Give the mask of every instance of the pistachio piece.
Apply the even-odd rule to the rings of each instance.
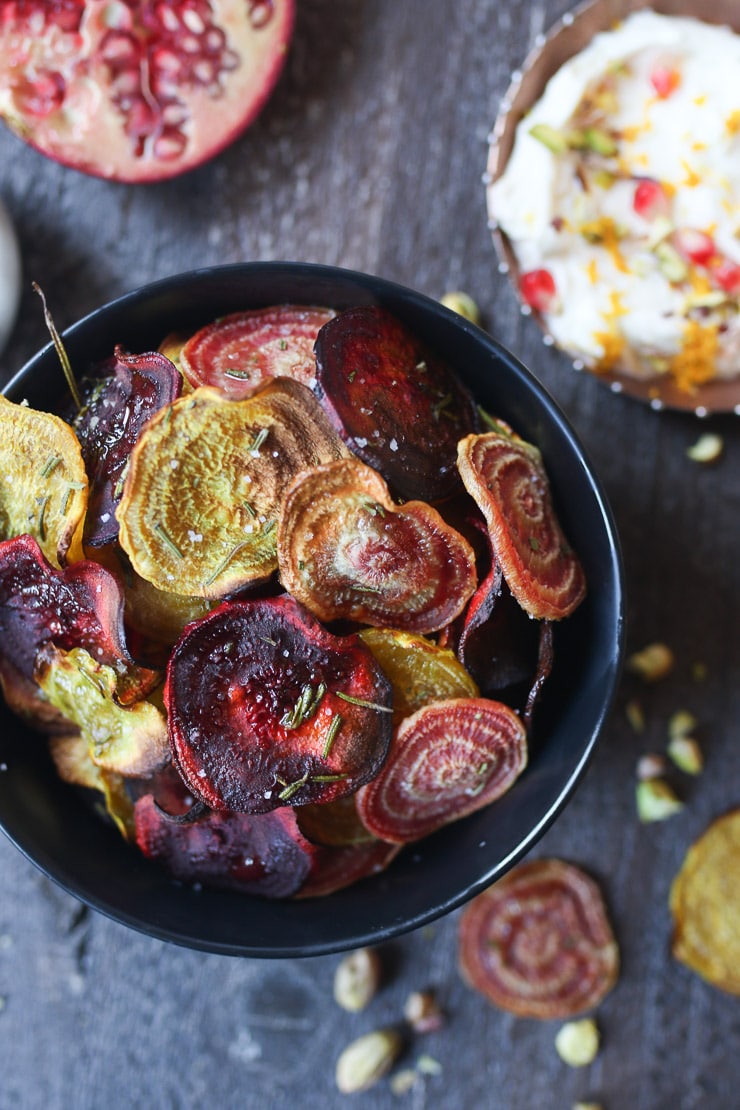
[[[335,1078],[338,1089],[343,1093],[349,1094],[367,1090],[388,1072],[399,1055],[402,1044],[400,1035],[391,1028],[367,1033],[349,1044],[341,1053],[336,1064]]]
[[[481,314],[478,306],[471,296],[464,292],[456,290],[445,293],[440,302],[444,306],[457,313],[474,324],[479,325],[481,322]]]
[[[418,1072],[424,1075],[438,1075],[442,1073],[442,1066],[439,1061],[427,1054],[422,1054],[417,1061],[417,1068]]]
[[[686,450],[686,455],[693,461],[704,463],[709,463],[717,461],[723,453],[724,445],[723,439],[720,435],[711,433],[703,433],[693,445]]]
[[[573,1067],[581,1067],[590,1064],[595,1058],[598,1052],[600,1039],[598,1029],[595,1022],[592,1018],[586,1018],[575,1021],[568,1022],[561,1027],[555,1038],[555,1047],[558,1054],[565,1063]]]
[[[404,1017],[415,1033],[433,1032],[441,1028],[444,1023],[444,1015],[433,993],[429,991],[421,992],[415,991],[408,996],[404,1008]]]
[[[579,1102],[574,1104],[573,1105],[572,1110],[602,1110],[602,1105],[597,1103],[591,1102]]]
[[[630,725],[636,733],[642,733],[645,728],[645,717],[642,705],[637,701],[633,699],[626,703],[625,708],[625,714]]]
[[[350,1012],[358,1012],[365,1008],[377,991],[381,975],[381,961],[376,951],[368,948],[361,948],[345,956],[336,968],[333,986],[333,996],[339,1006]]]
[[[392,1076],[390,1080],[390,1087],[394,1095],[401,1096],[405,1094],[415,1086],[419,1080],[419,1073],[413,1068],[404,1068]]]
[[[554,153],[560,154],[566,153],[571,146],[565,133],[558,129],[549,125],[544,124],[537,124],[530,128],[529,134],[544,145]]]
[[[679,253],[668,241],[662,241],[654,248],[654,253],[658,261],[659,267],[665,278],[672,284],[678,284],[686,280],[689,272],[688,266]]]
[[[682,810],[683,804],[678,798],[670,785],[664,780],[660,778],[653,778],[638,782],[636,789],[636,803],[639,820],[644,823],[665,820]]]
[[[687,774],[698,775],[703,771],[703,756],[702,751],[697,741],[689,736],[680,735],[672,738],[667,747],[668,754],[678,768]]]
[[[666,676],[672,670],[674,663],[674,656],[672,651],[665,643],[655,642],[647,645],[642,649],[630,655],[626,661],[627,669],[647,682],[654,682]]]
[[[671,739],[678,737],[688,736],[696,727],[698,723],[694,715],[687,710],[677,710],[671,717],[668,724],[668,734]]]
[[[617,154],[618,146],[613,137],[607,132],[599,128],[587,128],[584,133],[585,144],[587,148],[593,152],[601,155],[607,157]]]

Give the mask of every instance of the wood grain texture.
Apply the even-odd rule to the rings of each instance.
[[[387,982],[367,1011],[346,1016],[330,1000],[335,957],[274,962],[226,959],[175,948],[134,933],[86,909],[45,878],[2,837],[0,913],[0,1110],[95,1110],[103,1106],[174,1110],[279,1107],[319,1110],[347,1103],[334,1087],[334,1061],[347,1040],[374,1027],[397,1023],[409,991],[434,986],[449,1018],[443,1031],[409,1041],[406,1064],[427,1052],[442,1068],[399,1099],[385,1082],[356,1099],[365,1108],[560,1110],[578,1100],[597,1100],[608,1110],[726,1110],[737,1105],[740,1005],[672,961],[668,889],[688,846],[715,816],[740,802],[737,723],[740,718],[740,559],[740,433],[737,420],[656,413],[612,394],[542,343],[534,323],[520,316],[489,242],[481,177],[486,161],[486,138],[510,75],[536,38],[568,6],[560,0],[495,4],[481,0],[299,0],[296,33],[288,64],[274,96],[253,128],[216,161],[175,182],[145,187],[119,186],[81,176],[47,161],[3,130],[0,134],[0,192],[18,225],[26,280],[18,325],[0,363],[2,381],[47,339],[32,279],[42,285],[59,326],[65,326],[108,299],[145,282],[185,269],[240,260],[293,259],[334,263],[380,274],[436,296],[463,287],[479,302],[490,330],[534,369],[575,425],[606,487],[621,532],[628,585],[628,648],[662,639],[676,652],[676,672],[649,690],[627,677],[591,768],[566,811],[539,843],[534,854],[562,856],[587,868],[603,885],[623,954],[620,984],[597,1011],[604,1047],[590,1068],[568,1069],[552,1045],[558,1024],[521,1020],[498,1012],[461,982],[456,965],[456,913],[383,949]],[[641,752],[665,749],[667,718],[679,707],[694,712],[708,763],[703,777],[676,779],[687,808],[663,825],[639,826],[634,811],[634,767]],[[725,455],[715,467],[700,467],[684,455],[701,431],[712,429],[725,437]],[[634,696],[645,706],[646,730],[638,736],[627,723],[623,705]],[[702,683],[692,677],[696,661],[707,667]]]

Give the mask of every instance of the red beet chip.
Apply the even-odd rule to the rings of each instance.
[[[26,534],[0,543],[0,672],[8,701],[20,711],[35,712],[37,708],[33,675],[38,651],[48,643],[66,651],[78,647],[85,648],[96,662],[113,667],[119,677],[117,699],[124,704],[136,700],[154,686],[158,678],[157,673],[135,666],[125,643],[123,621],[123,594],[118,580],[98,563],[82,561],[60,570],[53,568],[44,557],[36,541]]]
[[[24,0],[3,4],[0,25],[0,86],[4,91],[0,115],[19,136],[53,159],[99,177],[131,182],[152,181],[173,177],[197,166],[223,149],[254,119],[271,92],[284,63],[294,21],[294,0],[168,0],[164,3],[136,0],[108,4],[93,0]]]
[[[401,844],[417,840],[458,819],[473,813],[505,793],[524,769],[527,762],[526,732],[521,721],[514,711],[502,703],[482,698],[457,698],[430,703],[403,720],[395,733],[387,761],[378,776],[357,793],[357,809],[362,821],[373,835],[388,841]]]
[[[379,306],[362,306],[343,311],[321,329],[316,344],[318,394],[335,427],[351,451],[381,473],[396,494],[405,500],[434,501],[448,496],[460,487],[455,467],[456,441],[476,429],[476,408],[454,372],[397,319]]]
[[[277,543],[281,581],[287,590],[324,621],[346,618],[372,625],[422,633],[437,631],[460,614],[474,590],[476,579],[474,553],[465,539],[444,521],[432,506],[416,501],[396,506],[381,475],[353,457],[317,467],[298,476],[286,494],[279,521]]]
[[[487,520],[492,547],[511,592],[524,610],[535,618],[555,620],[569,616],[585,597],[586,585],[582,566],[566,539],[555,512],[548,479],[539,449],[514,436],[494,431],[466,437],[458,446],[458,465],[465,487],[476,502]]]
[[[104,546],[116,541],[119,529],[115,514],[123,489],[123,483],[130,453],[146,422],[159,409],[172,402],[180,395],[182,382],[180,374],[168,358],[156,352],[128,356],[121,347],[116,347],[114,356],[98,368],[98,379],[87,386],[91,396],[74,423],[90,483],[88,506],[84,529],[84,544],[91,547]]]
[[[157,805],[153,796],[149,793],[138,800],[135,807],[136,843],[144,855],[161,863],[174,878],[190,883],[200,883],[273,899],[290,897],[299,889],[310,872],[316,850],[299,832],[292,809],[284,808],[262,815],[227,812],[207,812],[195,821],[185,823],[169,818]]]
[[[231,314],[217,320],[196,332],[185,344],[180,354],[181,366],[185,376],[194,387],[205,385],[216,387],[231,399],[239,400],[248,396],[267,379],[274,377],[291,377],[310,387],[315,384],[316,366],[313,347],[320,328],[336,315],[333,310],[325,308],[282,305],[273,307]]]
[[[391,687],[369,651],[357,636],[335,637],[298,603],[285,595],[277,598],[226,603],[187,628],[170,657],[165,693],[172,748],[177,765],[191,792],[211,808],[261,814],[281,806],[331,801],[350,793],[377,774],[386,756],[391,740]]]
[[[400,852],[401,846],[374,839],[366,843],[342,847],[316,846],[311,872],[295,897],[301,899],[326,896],[385,870]]]
[[[461,918],[459,930],[459,956],[461,972],[468,983],[498,1007],[521,1016],[545,1019],[566,1019],[597,1006],[616,983],[620,957],[598,885],[579,868],[556,859],[542,859],[520,865],[472,901]]]

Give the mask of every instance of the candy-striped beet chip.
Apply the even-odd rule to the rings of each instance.
[[[222,317],[196,332],[185,344],[180,353],[180,363],[185,377],[195,387],[206,385],[215,387],[232,399],[240,399],[248,396],[267,379],[274,377],[291,377],[310,387],[316,382],[316,364],[313,347],[320,328],[335,316],[335,311],[327,308],[290,305],[281,305],[268,308],[239,312]]]
[[[466,488],[478,505],[487,521],[494,554],[502,568],[505,579],[512,593],[525,611],[535,618],[557,620],[570,615],[585,597],[586,587],[582,566],[564,535],[553,506],[549,483],[540,452],[537,448],[506,432],[493,432],[468,436],[458,444],[458,467]]]
[[[502,703],[480,698],[458,698],[431,703],[404,720],[395,733],[387,762],[377,777],[357,793],[357,808],[362,821],[373,834],[389,842],[406,843],[425,837],[443,826],[476,811],[505,793],[525,768],[527,761],[527,746],[524,726],[514,711]]]
[[[355,459],[348,459],[316,468],[299,476],[286,495],[278,528],[278,559],[281,581],[287,590],[323,620],[348,618],[367,624],[424,633],[440,630],[461,612],[476,584],[474,555],[469,543],[443,520],[434,508],[422,502],[408,502],[399,508],[391,499],[385,482],[376,471]]]
[[[459,955],[461,972],[468,983],[500,1008],[521,1016],[545,1019],[565,1019],[596,1007],[616,983],[619,966],[619,954],[598,884],[577,867],[556,859],[541,859],[520,865],[471,902],[460,920]]]
[[[369,651],[356,636],[338,637],[325,630],[313,616],[288,596],[261,600],[226,603],[185,630],[170,659],[165,694],[173,753],[180,771],[192,793],[211,808],[260,813],[285,805],[327,802],[353,792],[377,773],[387,755],[391,736],[390,685]]]

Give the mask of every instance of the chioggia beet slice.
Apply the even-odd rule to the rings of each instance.
[[[360,306],[343,311],[321,329],[316,342],[317,392],[335,427],[353,452],[383,475],[395,495],[405,500],[435,501],[448,496],[460,487],[455,465],[457,440],[477,429],[477,416],[474,403],[451,368],[425,346],[400,320],[378,306]]]
[[[555,513],[549,483],[539,450],[515,436],[492,430],[481,435],[466,436],[458,445],[458,466],[464,484],[486,518],[495,557],[501,565],[504,577],[512,593],[524,610],[535,618],[556,620],[569,616],[585,597],[586,585],[582,566],[566,539]]]
[[[500,1008],[525,1017],[545,1019],[567,1019],[597,1006],[616,983],[619,969],[619,953],[599,886],[579,868],[558,859],[542,859],[521,864],[472,901],[462,916],[459,929],[459,956],[461,972],[468,983]]]
[[[300,471],[349,454],[310,390],[299,382],[286,378],[271,380],[255,394],[241,401],[230,401],[213,388],[201,387],[161,410],[149,421],[133,450],[117,516],[120,526],[119,540],[137,574],[162,591],[217,599],[268,577],[277,567],[276,526],[285,489]]]
[[[196,821],[186,825],[170,820],[149,793],[138,800],[135,807],[136,842],[144,855],[161,863],[174,878],[191,883],[200,883],[273,899],[290,897],[299,889],[309,874],[317,851],[300,833],[292,810],[286,807],[262,815],[228,812],[209,812]]]
[[[351,793],[377,773],[386,757],[391,737],[391,687],[369,651],[356,636],[334,637],[307,611],[287,595],[271,599],[225,603],[209,615],[187,627],[170,658],[165,693],[172,748],[178,768],[193,794],[211,808],[260,813],[282,806],[331,801]]]
[[[430,505],[414,501],[396,507],[381,476],[372,468],[353,458],[315,468],[298,476],[286,495],[278,527],[278,561],[281,580],[287,590],[323,620],[346,618],[375,626],[388,626],[426,634],[443,627],[461,612],[476,585],[475,560],[471,547]]]
[[[274,377],[293,378],[312,388],[316,377],[316,365],[313,349],[320,328],[335,316],[335,312],[329,308],[292,305],[280,305],[268,308],[239,312],[222,317],[196,332],[184,345],[180,353],[182,372],[193,387],[205,385],[215,387],[232,399],[241,399],[248,396],[267,379]]]
[[[117,678],[116,698],[122,705],[135,700],[151,690],[159,680],[157,672],[135,665],[125,643],[123,620],[123,597],[118,580],[99,564],[85,560],[60,570],[48,564],[36,540],[27,534],[0,543],[0,674],[6,699],[15,710],[26,716],[40,715],[40,724],[49,724],[47,706],[40,702],[34,678],[35,663],[40,649],[50,643],[63,650],[83,647],[98,662],[113,668]]]
[[[46,558],[57,567],[83,558],[82,533],[88,495],[88,482],[79,442],[72,428],[58,416],[14,403],[0,396],[0,541],[29,533],[37,540]]]
[[[373,837],[370,842],[342,847],[317,847],[311,872],[295,897],[301,899],[323,897],[385,870],[397,856],[401,849],[399,845],[386,843]]]
[[[90,484],[89,497],[83,539],[86,546],[99,547],[113,542],[118,537],[118,523],[114,515],[123,490],[123,481],[130,453],[146,422],[155,412],[174,401],[181,392],[182,379],[174,365],[163,355],[156,352],[129,355],[120,347],[116,347],[114,356],[98,367],[96,380],[87,384],[88,400],[73,423],[78,436]]]
[[[395,843],[405,843],[417,840],[456,820],[477,811],[505,793],[525,768],[527,761],[526,731],[517,714],[503,703],[481,698],[459,698],[430,703],[404,720],[395,732],[387,761],[375,779],[357,793],[357,807],[361,820],[376,837]]]

